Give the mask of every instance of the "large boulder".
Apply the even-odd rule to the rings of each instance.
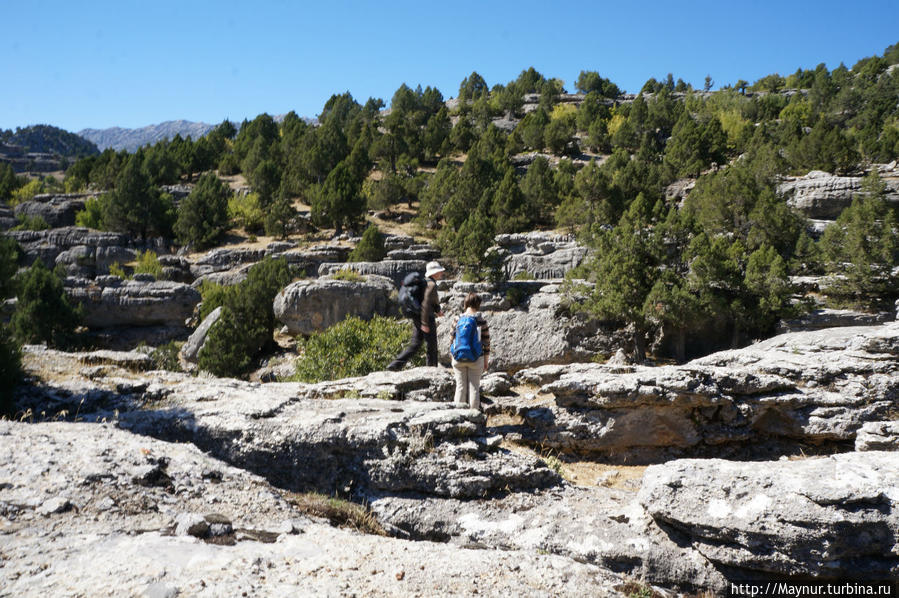
[[[674,536],[681,537],[715,565],[728,571],[731,580],[770,580],[774,575],[827,580],[878,580],[899,578],[899,460],[893,452],[844,453],[823,458],[766,462],[733,462],[721,460],[681,460],[648,467],[638,498],[651,516]]]
[[[82,305],[85,325],[92,328],[103,328],[129,326],[133,327],[158,325],[183,327],[185,322],[201,299],[200,293],[186,284],[168,281],[140,280],[123,280],[116,276],[102,276],[94,280],[67,278],[65,282],[66,292],[71,301]]]
[[[550,234],[538,232],[496,235],[495,241],[504,255],[504,270],[507,278],[523,275],[542,280],[563,278],[567,273],[582,263],[589,252],[587,248],[578,244],[572,236]]]
[[[828,328],[852,326],[867,326],[879,324],[895,320],[895,312],[868,313],[849,310],[828,309],[822,308],[813,311],[794,319],[778,322],[777,333],[794,332],[808,330],[816,330]]]
[[[378,262],[368,262],[324,263],[319,266],[318,271],[319,276],[327,276],[335,274],[341,270],[350,270],[361,275],[375,275],[390,278],[395,286],[399,286],[407,274],[414,272],[425,272],[426,261],[420,259],[414,260],[391,260]]]
[[[16,217],[41,217],[52,228],[75,226],[75,216],[77,212],[83,210],[87,199],[96,197],[96,194],[76,194],[43,194],[35,195],[33,199],[21,203],[15,206],[14,210]]]
[[[78,247],[89,248],[86,253],[87,261],[81,265],[97,269],[97,261],[91,262],[91,256],[96,260],[97,251],[101,250],[101,259],[109,253],[115,255],[119,253],[120,249],[130,247],[131,241],[128,236],[121,233],[103,232],[81,227],[66,227],[40,231],[10,231],[5,234],[17,241],[22,248],[25,255],[23,261],[26,266],[40,258],[48,268],[54,268],[59,255],[68,250]],[[108,269],[109,262],[102,261],[101,270],[103,265]]]
[[[778,193],[785,195],[790,206],[800,211],[808,218],[826,220],[835,220],[843,210],[851,204],[853,199],[862,193],[862,177],[854,176],[837,176],[821,171],[812,171],[802,177],[787,177],[778,187]],[[899,180],[890,176],[894,171],[881,168],[881,175],[887,186],[887,201],[899,202]]]
[[[369,275],[361,282],[334,279],[329,277],[294,282],[283,289],[275,296],[273,309],[276,319],[286,325],[290,334],[309,334],[322,331],[350,316],[355,316],[367,320],[376,315],[388,315],[396,312],[395,303],[390,299],[395,287],[390,279],[380,276]]]
[[[221,318],[222,308],[223,307],[219,306],[209,313],[206,317],[185,342],[180,349],[179,356],[182,366],[186,366],[189,368],[196,365],[198,360],[199,354],[205,343],[211,328]]]
[[[880,326],[845,328],[785,334],[746,348],[717,353],[681,366],[615,366],[596,364],[535,368],[519,372],[516,379],[523,384],[540,384],[541,401],[514,399],[500,402],[499,408],[522,418],[522,439],[535,445],[573,452],[588,452],[624,462],[650,462],[686,455],[729,455],[737,458],[774,456],[812,450],[844,450],[854,443],[859,429],[867,422],[887,420],[899,403],[899,323]]]
[[[629,346],[629,337],[583,314],[572,314],[569,309],[560,285],[529,281],[521,281],[495,285],[458,282],[441,294],[441,302],[445,315],[438,322],[438,341],[441,357],[448,361],[452,319],[461,312],[464,299],[469,292],[477,292],[482,299],[481,310],[489,325],[491,338],[490,368],[498,370],[513,370],[547,364],[569,363],[589,360],[596,354],[612,354],[620,346]]]
[[[110,266],[114,264],[122,265],[135,260],[136,252],[132,249],[116,245],[102,246],[79,245],[61,252],[57,256],[55,262],[63,267],[68,277],[90,278],[109,273]]]

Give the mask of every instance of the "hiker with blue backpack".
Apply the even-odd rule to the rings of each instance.
[[[386,368],[391,371],[401,370],[409,359],[417,352],[423,341],[427,343],[427,366],[438,366],[437,326],[436,317],[442,315],[437,288],[437,281],[443,278],[445,270],[438,262],[432,261],[427,263],[424,280],[419,272],[410,273],[404,280],[399,290],[398,300],[402,313],[412,320],[413,330],[412,337],[408,345]]]
[[[468,293],[463,303],[463,313],[455,318],[452,326],[450,351],[456,381],[455,396],[454,400],[457,407],[467,406],[472,409],[480,410],[480,377],[487,370],[490,350],[490,336],[488,324],[479,311],[481,300],[477,293]]]

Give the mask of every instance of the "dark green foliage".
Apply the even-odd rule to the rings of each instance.
[[[81,157],[99,154],[99,150],[95,144],[75,134],[50,125],[33,125],[12,131],[0,132],[0,141],[9,144],[23,146],[30,152],[48,153],[68,157]]]
[[[273,307],[274,296],[290,281],[289,269],[284,258],[275,259],[267,258],[249,269],[246,281],[215,294],[211,299],[222,300],[222,316],[211,329],[206,342],[198,357],[199,368],[219,376],[240,376],[246,371],[256,356],[271,340],[275,322]],[[208,292],[204,292],[204,312],[209,313],[214,307],[211,300],[207,310],[206,301]]]
[[[475,99],[487,93],[488,87],[483,77],[476,72],[473,72],[461,82],[458,95],[458,100],[467,101]]]
[[[552,221],[552,216],[559,201],[558,192],[556,188],[553,173],[549,163],[544,157],[538,156],[531,164],[521,182],[521,189],[525,197],[527,208],[527,212],[534,221],[540,223],[548,223]]]
[[[13,295],[15,291],[14,277],[17,271],[17,266],[21,250],[16,241],[8,237],[0,236],[0,301]]]
[[[56,346],[65,343],[74,332],[80,320],[80,310],[73,307],[66,296],[62,281],[57,274],[47,269],[41,260],[37,260],[30,268],[19,275],[17,282],[17,300],[16,310],[11,319],[11,325],[16,339],[23,343],[33,343],[46,342]]]
[[[286,197],[282,196],[271,204],[266,211],[264,226],[266,234],[279,238],[286,238],[290,231],[291,223],[296,215],[296,211],[293,206],[291,201]]]
[[[26,181],[24,177],[20,177],[16,175],[11,165],[4,162],[0,162],[0,203],[8,202],[14,192],[24,185]]]
[[[228,199],[231,194],[230,189],[213,173],[207,173],[202,176],[193,190],[179,205],[174,230],[179,242],[184,245],[190,245],[198,250],[213,246],[228,227]]]
[[[726,137],[717,118],[712,118],[703,123],[697,122],[689,114],[684,113],[675,125],[671,137],[668,141],[665,152],[665,160],[676,176],[696,176],[713,163],[721,164],[725,161]]]
[[[619,88],[609,80],[602,77],[595,71],[581,71],[575,85],[576,89],[582,93],[588,94],[594,92],[602,97],[611,98],[616,98],[621,92]]]
[[[353,262],[372,262],[382,260],[386,254],[384,243],[384,236],[375,225],[370,225],[364,232],[360,241],[348,257],[348,261]]]
[[[504,177],[493,198],[492,207],[492,212],[497,233],[508,233],[525,231],[531,223],[527,210],[526,201],[513,168],[509,167],[505,172]]]
[[[342,232],[344,226],[350,226],[360,219],[365,209],[365,201],[361,191],[361,181],[353,172],[348,162],[344,161],[337,165],[329,174],[321,187],[311,200],[312,215],[313,221],[322,226],[334,226],[338,235]]]
[[[14,411],[13,392],[22,376],[21,361],[21,350],[19,345],[14,339],[9,327],[0,323],[0,416],[12,416]]]
[[[376,315],[369,322],[351,316],[321,333],[314,334],[302,343],[302,357],[297,361],[296,368],[297,379],[304,382],[315,382],[363,375],[384,369],[408,342],[411,332],[408,322]],[[413,365],[423,365],[423,356],[420,352],[412,361]]]
[[[50,225],[46,221],[41,215],[32,215],[18,214],[17,217],[18,224],[14,226],[11,230],[28,230],[37,231],[50,229]]]
[[[116,179],[115,189],[101,200],[103,225],[110,230],[124,232],[146,238],[153,234],[164,236],[171,236],[171,229],[175,216],[174,209],[171,202],[155,188],[141,167],[143,156],[140,152],[130,158],[128,162]]]
[[[826,229],[821,242],[822,250],[827,266],[827,273],[838,275],[827,290],[840,302],[857,306],[874,305],[889,305],[898,289],[892,271],[899,263],[899,234],[895,214],[884,201],[884,184],[875,173],[866,177],[864,184],[864,194],[854,199],[851,206],[845,209],[834,223]]]

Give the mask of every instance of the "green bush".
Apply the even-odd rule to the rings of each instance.
[[[103,207],[99,198],[87,198],[84,209],[76,213],[75,220],[77,226],[85,227],[97,230],[103,230]]]
[[[228,214],[234,226],[238,228],[242,228],[248,233],[258,233],[263,231],[266,217],[265,213],[262,208],[259,195],[254,192],[242,198],[234,195],[228,200]]]
[[[30,230],[32,231],[47,230],[51,228],[45,219],[40,215],[31,215],[19,214],[17,217],[18,224],[11,229],[14,230]]]
[[[365,277],[357,272],[349,268],[342,268],[333,275],[334,279],[343,281],[352,282],[364,282]]]
[[[131,276],[125,271],[122,265],[117,262],[113,262],[109,267],[109,274],[114,276],[118,276],[124,280],[126,279],[130,279]]]
[[[81,318],[80,308],[76,309],[69,303],[60,276],[46,268],[42,261],[38,260],[17,278],[18,300],[11,322],[14,335],[19,342],[26,343],[47,342],[51,344],[60,344],[66,342],[74,332]]]
[[[213,173],[207,173],[202,176],[194,189],[179,206],[177,220],[174,226],[174,230],[180,243],[184,245],[190,244],[197,249],[203,249],[212,246],[227,228],[229,219],[228,208],[228,199],[231,194],[230,188]]]
[[[202,298],[202,302],[200,306],[199,317],[201,321],[205,318],[218,307],[224,305],[226,296],[236,291],[236,287],[226,286],[206,280],[200,284],[199,291]]]
[[[8,326],[0,325],[0,415],[12,415],[14,410],[13,403],[13,390],[21,378],[21,351],[19,346],[15,341]]]
[[[239,376],[246,372],[256,355],[271,341],[275,323],[273,308],[274,297],[291,279],[286,259],[267,258],[249,269],[247,279],[238,285],[223,290],[216,300],[221,300],[222,316],[209,332],[206,342],[198,357],[199,368],[218,376]]]
[[[406,321],[376,316],[367,322],[355,317],[350,317],[320,333],[312,335],[302,343],[302,356],[296,364],[296,376],[302,382],[312,382],[358,376],[384,369],[409,341],[411,334],[411,329]],[[424,356],[422,351],[413,358],[413,365],[424,365]]]
[[[162,266],[159,261],[156,253],[150,250],[137,253],[136,264],[134,268],[134,274],[151,274],[158,280],[164,279]]]
[[[360,241],[348,257],[348,261],[353,262],[374,262],[381,261],[386,254],[384,242],[384,236],[375,225],[370,225],[365,231]]]

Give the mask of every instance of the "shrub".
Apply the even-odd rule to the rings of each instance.
[[[202,298],[202,302],[200,306],[199,317],[201,321],[207,317],[214,310],[225,303],[225,298],[230,292],[234,292],[235,287],[228,287],[206,280],[200,284],[199,290]]]
[[[365,231],[360,241],[348,257],[348,261],[353,262],[374,262],[382,260],[386,254],[384,242],[384,236],[375,225],[370,225]]]
[[[182,344],[173,340],[154,349],[150,354],[151,359],[153,360],[155,369],[177,372],[181,372],[182,370],[178,356]]]
[[[21,351],[19,346],[15,341],[10,329],[6,326],[0,324],[0,415],[12,415],[14,409],[13,404],[13,390],[21,378]]]
[[[19,342],[28,343],[47,342],[51,344],[59,344],[68,340],[80,321],[80,309],[73,308],[67,299],[61,279],[57,274],[46,268],[42,261],[38,260],[18,278],[18,302],[11,321],[14,335]]]
[[[357,272],[349,268],[343,268],[336,272],[333,276],[334,279],[343,281],[352,282],[364,282],[365,277]]]
[[[99,198],[87,198],[84,209],[76,213],[75,218],[76,225],[97,230],[103,230],[103,207]]]
[[[408,342],[412,331],[405,321],[375,315],[370,321],[364,321],[357,317],[350,317],[320,333],[312,335],[302,343],[303,354],[296,364],[296,374],[299,381],[312,382],[365,375],[374,371],[383,370]],[[423,365],[424,358],[421,352],[413,359],[413,365]]]
[[[43,230],[47,230],[51,228],[45,219],[40,215],[31,215],[19,214],[17,216],[18,224],[11,229],[14,230],[30,230],[34,231]]]
[[[251,193],[242,198],[233,195],[228,201],[228,214],[235,227],[242,228],[248,233],[258,233],[264,231],[265,215],[259,199],[259,195],[255,193]]]
[[[10,205],[16,205],[32,199],[36,195],[44,192],[44,182],[38,179],[34,179],[17,189],[11,192],[11,196]]]
[[[16,273],[19,256],[21,250],[16,241],[8,237],[0,236],[0,300],[4,299],[14,294],[14,277]]]
[[[273,307],[274,296],[291,280],[286,259],[267,258],[250,268],[246,281],[221,291],[221,295],[222,315],[210,331],[206,342],[198,357],[198,367],[219,376],[237,376],[243,374],[249,367],[257,353],[271,340],[275,322]],[[203,310],[208,314],[215,306],[210,306],[209,311]]]
[[[113,262],[109,267],[109,274],[112,275],[117,276],[123,279],[128,279],[131,277],[118,262]]]
[[[134,268],[134,274],[151,274],[158,280],[164,279],[162,266],[159,261],[156,253],[150,250],[147,250],[143,252],[139,252],[136,258],[136,264]]]

